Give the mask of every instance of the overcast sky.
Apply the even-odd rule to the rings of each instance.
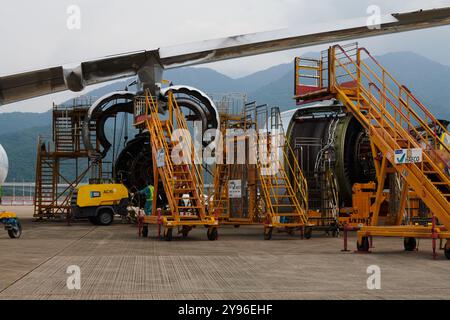
[[[189,0],[156,1],[152,0],[0,0],[0,75],[9,74],[126,52],[228,36],[291,27],[300,28],[307,25],[365,16],[369,5],[379,5],[382,14],[428,8],[450,6],[450,0],[315,0]],[[450,26],[433,29],[360,40],[361,44],[376,54],[399,51],[413,51],[443,64],[450,65]],[[233,60],[206,65],[232,77],[239,77],[277,64],[289,62],[296,56],[305,52],[322,50],[327,46],[321,46]],[[63,93],[4,106],[1,111],[28,111],[41,112],[50,109],[52,101],[61,102],[75,94]],[[67,24],[69,5],[77,5],[81,10],[81,29],[69,31]]]

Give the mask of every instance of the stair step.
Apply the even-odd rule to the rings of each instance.
[[[285,177],[271,176],[262,176],[262,180],[275,181],[286,181],[287,179]]]
[[[301,215],[302,214],[296,213],[278,213],[274,214],[274,216],[281,217],[297,217]]]
[[[203,207],[201,206],[178,206],[179,210],[186,209],[200,209]]]
[[[294,207],[297,205],[293,204],[285,204],[279,205],[281,204],[273,204],[270,206],[275,207]]]
[[[176,189],[172,190],[176,193],[185,192],[190,192],[195,191],[195,188],[187,188],[183,189]]]
[[[280,188],[288,189],[288,186],[284,185],[280,186],[279,185],[276,185],[272,186],[267,186],[268,189],[274,188],[277,189],[282,189]]]

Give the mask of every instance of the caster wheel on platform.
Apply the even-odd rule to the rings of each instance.
[[[370,245],[369,242],[369,238],[367,237],[362,237],[361,244],[358,241],[357,244],[357,250],[361,252],[368,252],[369,250]]]
[[[189,227],[183,226],[181,232],[183,238],[187,238],[188,235],[191,230],[191,228]]]
[[[304,238],[307,239],[311,239],[312,235],[312,231],[313,231],[311,227],[306,227],[304,231]]]
[[[173,237],[173,229],[171,228],[165,228],[164,231],[164,239],[167,241],[172,241]]]
[[[144,225],[142,228],[142,237],[147,238],[148,236],[149,228],[148,230],[148,225]]]
[[[416,250],[417,246],[417,244],[416,239],[411,237],[406,237],[408,238],[404,238],[404,247],[405,251],[412,251]]]
[[[267,240],[271,240],[273,231],[273,228],[271,227],[267,228],[265,228],[264,233],[264,239]]]
[[[447,240],[447,242],[445,246],[444,251],[445,256],[449,261],[450,259],[450,240]]]
[[[208,240],[213,241],[217,240],[218,238],[218,229],[216,228],[211,228],[213,229],[208,229],[207,234]]]

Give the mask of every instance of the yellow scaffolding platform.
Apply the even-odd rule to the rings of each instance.
[[[224,158],[215,165],[214,176],[214,198],[211,205],[215,215],[219,220],[221,225],[231,225],[238,227],[241,225],[261,224],[257,206],[258,201],[257,192],[257,169],[256,164],[250,164],[248,155],[250,148],[249,146],[250,140],[246,133],[250,129],[254,128],[254,123],[248,120],[245,114],[233,115],[221,112],[220,116],[221,122],[220,127],[223,139],[222,156]],[[229,192],[229,186],[233,183],[234,179],[238,179],[247,189],[242,191],[245,193],[236,198],[231,198]],[[237,155],[240,144],[246,156],[245,163],[241,164],[231,164],[227,163],[228,153],[233,153],[233,159],[237,159]],[[231,146],[226,132],[231,129],[240,130],[244,135],[233,136]]]

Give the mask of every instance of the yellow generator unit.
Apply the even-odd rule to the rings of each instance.
[[[88,218],[91,223],[101,225],[108,225],[112,223],[115,214],[122,215],[127,215],[127,207],[129,203],[129,196],[127,188],[121,184],[91,184],[78,187],[73,193],[71,201],[71,209],[72,215],[75,219]]]

